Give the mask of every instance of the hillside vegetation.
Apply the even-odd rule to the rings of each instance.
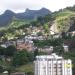
[[[58,30],[62,32],[67,32],[69,29],[72,24],[73,26],[73,24],[75,20],[75,13],[70,11],[61,11],[63,12],[58,12],[60,13],[56,15],[56,20],[55,20]]]
[[[9,25],[9,28],[17,28],[23,25],[30,23],[31,20],[22,20],[15,18],[14,17],[12,21]]]
[[[34,27],[40,27],[38,28],[42,27],[45,32],[48,33],[49,33],[50,30],[49,30],[52,26],[52,31],[56,32],[54,33],[64,32],[68,32],[71,26],[74,26],[75,22],[75,12],[74,7],[68,7],[68,8],[63,9],[56,12],[51,13],[45,16],[41,16],[37,18],[37,19],[33,21],[31,20],[19,19],[14,16],[12,20],[8,25],[7,27],[4,27],[0,29],[0,31],[2,35],[1,37],[4,38],[13,38],[17,37],[22,36],[23,32],[25,34],[29,34],[32,32],[28,33],[30,29],[31,30],[33,30],[29,28]],[[46,30],[45,27],[43,26],[47,25],[47,26]],[[28,32],[27,30],[28,27]],[[71,9],[73,8],[73,10]],[[73,30],[75,30],[74,28]]]

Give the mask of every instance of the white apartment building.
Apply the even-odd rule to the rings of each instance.
[[[72,75],[72,61],[69,59],[65,60],[63,57],[59,56],[54,53],[50,55],[44,55],[36,56],[36,60],[34,61],[35,65],[35,75]]]

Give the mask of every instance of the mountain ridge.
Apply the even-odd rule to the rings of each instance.
[[[15,18],[20,19],[29,20],[33,20],[40,16],[44,16],[52,12],[50,11],[49,10],[45,8],[41,8],[40,10],[31,10],[29,9],[22,13],[14,13],[14,12],[10,10],[6,10],[1,16],[0,14],[0,27],[6,26],[11,22],[13,17],[15,16]],[[44,12],[44,13],[43,14],[43,12]]]

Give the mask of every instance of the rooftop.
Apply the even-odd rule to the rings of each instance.
[[[62,59],[64,58],[55,54],[57,53],[53,53],[50,55],[44,55],[36,56],[36,59]]]

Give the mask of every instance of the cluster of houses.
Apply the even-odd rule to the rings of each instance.
[[[32,52],[36,50],[36,48],[39,52],[43,52],[52,53],[53,51],[53,46],[47,46],[40,48],[41,47],[36,47],[34,44],[33,40],[46,40],[46,38],[42,36],[38,36],[29,35],[25,36],[25,37],[20,39],[7,41],[3,43],[0,44],[0,46],[5,47],[5,48],[12,45],[16,46],[17,50],[23,50],[24,49],[30,51],[28,52],[32,51]],[[68,46],[64,45],[63,47],[66,52],[68,51]]]
[[[37,47],[35,46],[33,40],[46,40],[48,37],[42,35],[38,36],[36,33],[40,32],[39,28],[38,31],[35,27],[32,29],[34,31],[29,31],[33,33],[30,35],[26,35],[25,37],[15,40],[11,40],[4,42],[1,43],[0,46],[7,48],[9,46],[14,45],[15,46],[17,50],[20,50],[18,51],[25,49],[23,50],[28,50],[30,52],[34,52],[32,51],[39,50],[37,51],[42,52],[49,53],[49,54],[53,52],[54,48],[55,47],[51,46]],[[72,42],[73,44],[74,40],[73,41],[69,41],[68,40],[66,41],[65,42],[63,46],[65,52],[68,52],[69,50],[69,46],[71,45],[72,47],[73,45],[71,43]],[[53,34],[53,38],[57,38],[61,37],[61,34],[55,34],[51,29],[50,33]],[[12,75],[27,75],[23,72],[15,72],[17,73],[13,73]],[[7,60],[10,61],[11,61],[9,57]],[[43,32],[43,31],[41,28],[42,32]],[[37,68],[36,66],[35,69]],[[70,42],[70,43],[69,45],[69,42]],[[56,56],[55,54],[54,56]],[[36,63],[35,62],[35,64],[36,64]],[[39,64],[38,63],[38,65],[39,65]],[[37,70],[37,72],[38,72],[38,71]],[[41,70],[41,72],[42,72],[42,71]],[[8,72],[7,71],[7,73],[8,73]],[[36,74],[35,73],[35,75],[36,75]]]
[[[1,43],[0,46],[5,47],[5,48],[11,45],[15,45],[18,50],[22,50],[25,49],[29,51],[33,51],[37,49],[40,51],[45,52],[52,52],[53,50],[53,46],[46,46],[42,48],[38,47],[40,48],[34,46],[34,44],[33,40],[44,40],[48,39],[49,36],[43,35],[37,35],[38,32],[42,32],[43,34],[44,30],[42,27],[31,27],[29,28],[28,28],[27,32],[28,30],[30,34],[28,35],[26,35],[22,38],[15,40],[11,40],[4,42]],[[57,32],[53,30],[54,26],[51,30],[50,28],[50,34],[51,32],[50,36],[50,38],[52,34],[52,38],[57,38],[62,37],[61,34],[62,33],[54,33]],[[68,46],[70,47],[70,45],[68,45],[70,43],[65,42],[65,45],[63,45],[65,51],[68,51]],[[72,44],[72,46],[73,46],[73,45]]]
[[[38,36],[34,35],[36,36],[32,35],[28,35],[24,37],[16,40],[11,40],[4,42],[1,43],[0,46],[5,47],[5,48],[12,45],[15,45],[17,49],[25,49],[26,48],[27,50],[27,47],[30,51],[34,49],[30,49],[34,46],[34,44],[32,40],[44,40],[46,38],[42,36]]]

